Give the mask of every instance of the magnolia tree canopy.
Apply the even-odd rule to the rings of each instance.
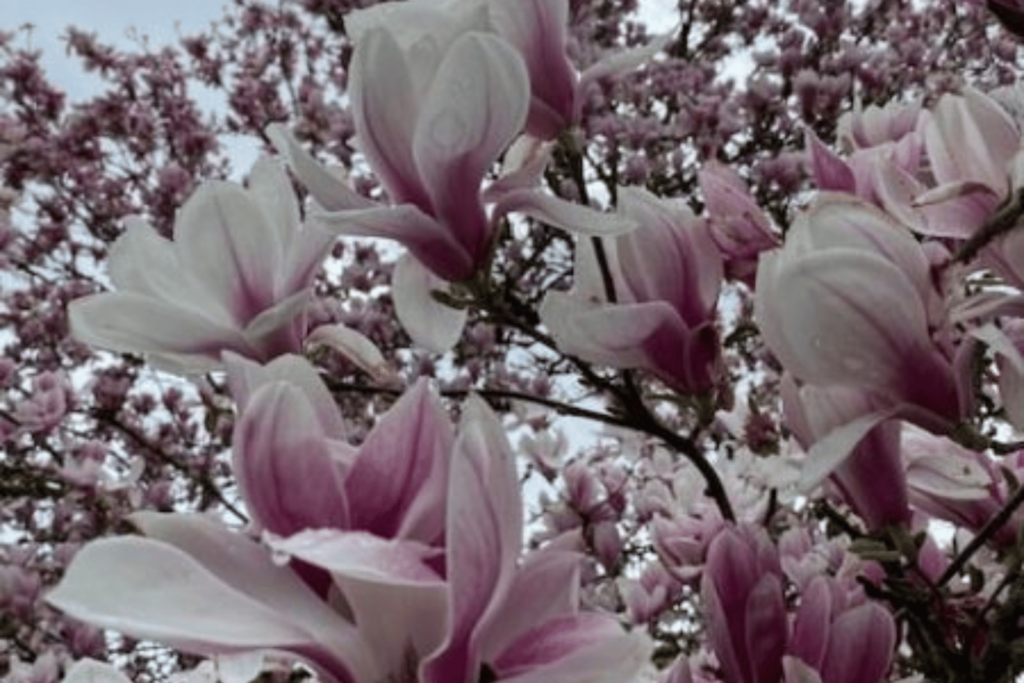
[[[5,683],[322,681],[332,683],[753,683],[1012,682],[1024,669],[1024,440],[1024,90],[1017,85],[1024,7],[1013,1],[681,1],[670,22],[650,26],[630,0],[294,0],[273,5],[237,0],[208,32],[129,50],[68,28],[67,52],[101,83],[94,97],[72,101],[49,79],[24,32],[0,33],[0,387],[0,675]],[[263,150],[251,168],[235,168],[222,143],[245,135]]]

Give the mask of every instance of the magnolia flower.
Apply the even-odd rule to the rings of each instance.
[[[984,454],[970,451],[949,440],[919,430],[907,429],[903,435],[903,449],[911,502],[916,507],[932,517],[948,521],[975,532],[980,530],[991,518],[1002,510],[1013,493],[1007,482],[1007,475],[1018,480],[1024,473],[1024,451],[1003,457],[996,462]],[[1024,515],[1018,509],[1007,522],[993,534],[992,541],[997,547],[1005,548],[1016,544],[1024,519]]]
[[[924,232],[941,236],[970,237],[1009,195],[1011,188],[1011,168],[1015,163],[1022,148],[1021,134],[1011,116],[994,100],[978,91],[968,88],[960,95],[945,94],[933,109],[930,118],[922,129],[931,172],[937,186],[914,200],[919,205],[938,204],[942,211],[932,213]],[[943,213],[949,217],[948,223],[935,220]]]
[[[848,151],[871,148],[890,142],[898,142],[916,131],[921,114],[921,101],[905,102],[890,102],[882,106],[870,105],[865,109],[858,100],[853,111],[845,113],[839,118],[836,128],[836,137],[841,146]]]
[[[730,276],[752,286],[760,253],[780,245],[778,235],[738,174],[726,165],[716,162],[710,162],[703,167],[697,175],[705,204],[712,236],[724,259],[726,271]]]
[[[852,198],[826,195],[796,219],[781,250],[763,256],[758,272],[755,313],[767,345],[786,370],[801,382],[822,386],[838,385],[867,391],[891,417],[897,414],[934,431],[946,431],[959,420],[969,393],[967,380],[954,371],[956,364],[932,339],[932,331],[944,324],[940,297],[931,280],[930,264],[920,245],[904,228],[876,208]],[[875,413],[875,425],[886,416]]]
[[[701,589],[701,596],[707,607],[708,642],[718,658],[726,683],[755,683],[780,681],[782,675],[782,661],[789,633],[786,609],[783,593],[783,578],[776,550],[764,531],[760,529],[725,527],[710,544]]]
[[[886,680],[897,640],[895,623],[891,614],[879,605],[865,601],[860,593],[851,594],[833,577],[817,576],[802,591],[800,604],[796,612],[787,655],[783,661],[784,683],[880,683]]]
[[[370,435],[356,456],[333,451],[328,442],[339,429],[310,374],[286,358],[265,370],[235,365],[232,384],[242,397],[243,458],[256,460],[239,478],[259,524],[267,528],[264,545],[205,517],[141,512],[131,518],[144,536],[104,539],[86,546],[74,559],[61,583],[47,599],[74,618],[206,656],[269,650],[293,654],[329,683],[376,683],[389,680],[431,683],[476,683],[480,678],[528,683],[574,679],[612,683],[632,680],[648,661],[651,646],[645,636],[624,633],[613,616],[578,612],[578,556],[549,547],[522,556],[523,511],[513,457],[500,421],[479,398],[467,400],[458,432],[446,455],[437,453],[439,430],[423,426],[436,418],[420,387],[392,409],[404,423]],[[441,519],[443,533],[411,533],[412,519]],[[438,456],[448,462],[444,487],[430,494]],[[338,487],[338,471],[346,471],[363,489]],[[295,392],[284,391],[282,376],[295,377]],[[309,581],[312,572],[327,580],[326,588]]]
[[[603,242],[615,298],[610,300],[594,249],[587,239],[577,242],[574,289],[569,292],[549,292],[540,308],[540,316],[562,351],[586,360],[622,368],[645,368],[673,387],[692,394],[712,389],[717,378],[720,348],[715,323],[716,304],[723,277],[722,259],[706,225],[695,218],[686,206],[662,200],[643,190],[627,188],[620,191],[619,211],[642,226],[635,231]]]
[[[300,225],[298,207],[285,171],[269,159],[261,159],[253,166],[247,188],[220,181],[205,183],[186,201],[174,225],[174,241],[166,240],[140,218],[129,219],[125,233],[113,244],[108,263],[110,278],[117,291],[84,297],[68,304],[72,334],[83,342],[115,351],[146,353],[156,365],[181,372],[201,372],[219,364],[221,351],[230,350],[250,358],[266,361],[280,354],[300,350],[306,329],[305,310],[314,277],[334,238],[316,227]]]
[[[412,0],[404,2],[387,2],[350,13],[346,18],[346,29],[357,34],[370,27],[397,26],[410,44],[423,44],[425,36],[436,36],[440,30],[443,34],[436,44],[466,31],[485,31],[501,37],[517,50],[528,70],[530,87],[529,113],[524,127],[527,133],[541,139],[553,139],[580,120],[584,96],[588,88],[600,78],[632,70],[649,60],[663,45],[664,41],[656,41],[646,47],[612,53],[579,73],[568,58],[568,28],[570,20],[570,0]]]
[[[399,261],[394,280],[396,309],[400,319],[418,344],[435,351],[445,351],[457,342],[466,314],[434,301],[430,292],[473,277],[488,261],[499,218],[511,211],[523,211],[552,225],[607,234],[632,227],[621,220],[558,199],[533,188],[546,162],[546,148],[528,144],[519,164],[483,192],[484,176],[523,130],[530,105],[530,81],[522,57],[510,44],[493,34],[463,29],[474,27],[472,17],[453,22],[440,8],[405,2],[401,6],[382,5],[380,14],[354,14],[348,25],[356,46],[350,69],[350,93],[358,144],[394,205],[379,204],[358,195],[315,162],[279,125],[267,131],[324,210],[315,212],[313,222],[335,233],[381,237],[399,240],[413,256]],[[484,200],[495,205],[489,213]]]
[[[309,362],[299,356],[284,356],[263,367],[234,355],[226,357],[229,381],[240,411],[233,438],[233,469],[243,498],[259,528],[286,537],[312,527],[367,531],[383,538],[405,538],[433,544],[441,540],[444,529],[443,502],[454,435],[446,413],[424,378],[404,394],[379,420],[357,449],[345,442],[345,430],[332,397]]]

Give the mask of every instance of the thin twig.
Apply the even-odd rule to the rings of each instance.
[[[937,583],[940,587],[949,582],[966,564],[974,553],[986,543],[1009,519],[1017,509],[1024,501],[1024,486],[1019,486],[1011,497],[999,512],[995,514],[957,556],[940,577]]]

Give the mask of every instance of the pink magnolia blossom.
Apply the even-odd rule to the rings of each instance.
[[[826,194],[796,219],[781,250],[764,256],[758,271],[755,312],[767,345],[782,364],[798,381],[821,386],[843,386],[867,391],[882,406],[934,431],[945,432],[961,418],[969,395],[967,381],[955,368],[961,367],[931,337],[944,323],[940,297],[933,284],[928,258],[917,241],[902,226],[872,206],[852,198]]]
[[[866,602],[860,593],[851,593],[839,581],[830,577],[818,576],[802,591],[800,604],[796,612],[788,648],[789,655],[783,661],[784,683],[882,683],[886,678],[897,642],[895,622],[891,614],[877,604]]]
[[[219,365],[221,351],[230,350],[253,359],[268,360],[283,353],[301,350],[306,327],[305,310],[314,277],[334,238],[316,227],[300,224],[297,202],[284,170],[266,158],[253,165],[247,189],[226,181],[203,184],[183,206],[175,224],[173,241],[167,240],[141,219],[129,219],[126,231],[112,247],[108,265],[110,278],[117,291],[77,299],[68,306],[72,332],[78,339],[98,347],[116,351],[145,353],[159,366],[183,372],[200,372]]]
[[[1011,190],[1011,172],[1022,148],[1021,133],[1010,115],[993,99],[969,87],[960,95],[944,95],[931,112],[931,116],[923,128],[926,152],[936,187],[914,200],[921,205],[937,204],[942,210],[931,216],[945,216],[956,224],[951,229],[932,219],[925,232],[946,236],[967,237],[974,233],[1009,195]]]
[[[760,253],[779,246],[779,236],[762,209],[757,204],[742,179],[729,167],[716,161],[705,165],[698,174],[699,183],[706,207],[712,236],[722,255],[726,271],[730,276],[752,286]]]
[[[647,369],[671,386],[691,394],[713,388],[719,371],[719,343],[715,320],[716,305],[723,278],[722,259],[706,225],[684,206],[657,198],[642,189],[622,189],[619,210],[642,227],[604,243],[615,299],[610,301],[594,250],[587,240],[578,241],[574,290],[547,294],[539,313],[562,351],[589,361],[608,364],[614,367]]]
[[[444,33],[438,43],[467,31],[485,31],[501,37],[517,50],[528,70],[530,86],[529,114],[524,126],[527,133],[541,139],[553,139],[580,120],[583,98],[588,88],[600,78],[628,71],[642,65],[662,47],[662,41],[657,41],[646,47],[612,53],[579,73],[568,58],[570,0],[449,0],[443,3],[432,0],[413,0],[404,2],[386,2],[349,14],[346,20],[347,30],[359,33],[369,27],[398,25],[410,44],[422,44],[424,35]]]
[[[776,550],[764,531],[748,527],[725,527],[710,544],[700,593],[708,611],[708,640],[719,661],[725,683],[775,683],[782,678],[782,660],[789,635],[789,627],[783,593],[783,578]]]
[[[921,113],[921,105],[920,101],[904,102],[891,102],[881,106],[873,104],[864,109],[859,101],[855,103],[855,109],[840,116],[836,128],[836,137],[842,147],[849,151],[874,147],[889,142],[898,142],[916,131]]]
[[[330,463],[316,465],[318,434],[335,432],[324,403],[309,400],[309,373],[299,372],[297,392],[281,395],[280,374],[292,375],[293,363],[286,358],[265,372],[242,368],[236,385],[245,396],[246,414],[264,415],[270,424],[238,427],[243,436],[250,429],[266,429],[268,439],[284,446],[302,425],[312,430],[311,455],[290,447],[284,455],[310,460],[293,468],[254,465],[255,477],[239,476],[264,525],[288,529],[287,535],[265,534],[269,548],[204,517],[140,513],[132,518],[145,536],[100,540],[82,549],[48,601],[76,618],[207,656],[270,649],[295,654],[327,681],[366,683],[394,680],[434,683],[474,683],[481,677],[525,683],[580,679],[611,683],[632,680],[651,654],[645,637],[625,634],[613,617],[577,611],[578,556],[549,547],[522,556],[522,506],[514,462],[502,425],[479,398],[468,400],[451,452],[446,484],[439,496],[414,497],[404,518],[431,506],[444,522],[442,545],[428,545],[389,521],[377,495],[402,509],[403,484],[415,480],[418,468],[401,463],[403,458],[429,461],[436,457],[436,443],[399,433],[429,417],[432,410],[420,388],[393,408],[406,422],[380,435],[371,434],[359,459],[373,459],[363,468],[362,491],[349,490],[332,502],[323,494],[334,486]],[[379,533],[346,530],[338,514],[346,505],[349,522],[362,514]],[[278,486],[304,482],[314,493],[309,504]],[[328,591],[314,590],[305,576],[309,568],[329,577]],[[273,488],[282,499],[278,508],[259,502],[258,487]],[[276,456],[249,450],[243,457],[265,460]],[[302,405],[292,414],[287,411],[291,400]],[[274,409],[286,411],[280,419],[268,413]],[[319,525],[289,533],[302,524]],[[302,417],[297,426],[284,417]],[[361,466],[351,464],[351,479]],[[326,481],[311,485],[317,475]]]
[[[429,544],[441,543],[444,529],[443,497],[448,485],[449,462],[454,436],[450,420],[424,378],[408,391],[382,416],[357,449],[349,444],[332,396],[305,358],[286,355],[263,367],[236,356],[226,358],[232,390],[241,408],[233,439],[233,468],[242,495],[259,528],[286,537],[312,527],[366,531],[384,538],[406,538]]]
[[[590,209],[565,202],[529,187],[538,181],[546,159],[546,148],[530,144],[516,167],[483,191],[484,176],[524,129],[530,104],[530,82],[522,57],[510,44],[493,34],[473,30],[475,13],[459,14],[453,25],[444,11],[418,2],[350,15],[350,29],[357,45],[350,69],[350,91],[357,142],[394,205],[379,204],[361,196],[316,163],[280,126],[271,126],[269,134],[322,208],[312,221],[334,233],[382,237],[400,241],[414,258],[400,261],[394,280],[397,313],[416,342],[430,350],[445,351],[457,341],[466,313],[443,306],[432,299],[431,291],[472,277],[487,263],[500,216],[519,210],[554,225],[608,234],[628,229],[632,225]],[[484,202],[496,204],[490,213]]]
[[[909,486],[910,500],[914,507],[934,518],[945,520],[976,532],[1003,508],[1013,493],[1007,482],[1006,473],[1017,479],[1024,475],[1024,451],[1002,457],[996,462],[984,454],[971,451],[949,440],[918,430],[907,429],[903,435],[903,448]],[[999,547],[1009,547],[1016,543],[1024,520],[1024,514],[1018,509],[1006,524],[996,531],[993,537],[994,544]]]

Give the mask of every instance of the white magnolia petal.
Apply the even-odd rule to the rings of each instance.
[[[1024,357],[1010,338],[992,322],[970,331],[971,335],[988,345],[995,353],[1000,362],[999,386],[1001,399],[1011,424],[1018,429],[1024,428]]]
[[[550,292],[543,301],[539,311],[540,317],[561,351],[588,361],[623,368],[639,368],[648,365],[649,357],[643,345],[662,325],[679,324],[678,315],[668,304],[662,301],[639,304],[604,304],[589,306],[574,296],[559,292]]]
[[[306,151],[285,126],[279,123],[273,123],[267,127],[266,134],[278,152],[287,159],[288,163],[295,175],[320,205],[329,210],[334,211],[369,208],[375,206],[375,202],[353,191],[349,185],[318,162]]]
[[[144,538],[120,537],[95,541],[85,546],[76,556],[58,587],[48,595],[47,601],[72,617],[121,632],[135,638],[150,639],[201,654],[212,654],[233,650],[267,647],[292,647],[311,644],[313,638],[285,616],[289,612],[278,612],[244,594],[209,571],[186,553],[168,544]]]
[[[320,326],[306,337],[306,346],[322,345],[336,350],[380,384],[393,384],[399,379],[395,369],[388,363],[379,349],[369,338],[356,330],[340,324]]]
[[[216,363],[221,349],[233,349],[251,355],[251,350],[240,332],[188,310],[132,292],[112,292],[75,299],[67,306],[72,334],[76,339],[97,347],[120,352],[149,353],[194,354],[195,367],[204,369]]]
[[[290,569],[277,563],[265,547],[202,516],[139,512],[129,518],[148,538],[184,552],[208,574],[284,619],[288,619],[325,646],[350,659],[354,667],[360,660],[350,652],[361,644],[352,625],[335,612]]]
[[[209,318],[230,325],[231,314],[221,302],[211,298],[194,279],[182,275],[186,268],[179,259],[174,243],[161,236],[145,221],[136,217],[129,217],[126,221],[125,231],[112,245],[106,266],[112,283],[120,291],[131,291],[174,304],[178,307],[197,311]]]
[[[343,594],[366,641],[372,644],[371,653],[379,671],[393,673],[407,661],[409,645],[422,657],[433,651],[448,631],[448,587],[440,577],[422,562],[439,551],[417,542],[379,538],[366,533],[317,530],[304,532],[288,539],[270,541],[275,550],[294,556],[331,572]]]
[[[797,379],[816,384],[846,384],[868,388],[886,389],[907,372],[907,358],[929,348],[926,317],[922,302],[907,277],[890,261],[864,250],[838,248],[789,259],[785,253],[763,259],[758,271],[755,311],[769,348]]]
[[[110,664],[91,659],[84,659],[76,662],[67,672],[61,683],[131,683],[130,679]]]
[[[515,189],[502,195],[495,207],[495,214],[499,216],[514,212],[522,213],[543,223],[582,235],[603,236],[619,235],[636,229],[639,225],[635,220],[619,214],[603,212],[550,195],[539,190],[527,189]]]
[[[300,220],[299,206],[290,179],[282,165],[277,160],[262,155],[251,168],[247,182],[247,189],[250,197],[263,212],[271,229],[277,237],[278,249],[283,249],[292,240],[299,228]]]
[[[220,683],[250,683],[258,679],[264,669],[266,657],[263,651],[256,651],[226,654],[215,657],[216,672]]]
[[[284,258],[284,276],[277,284],[277,297],[287,297],[302,289],[311,287],[322,265],[324,259],[332,248],[337,236],[321,227],[306,223],[286,246]]]
[[[461,336],[468,314],[466,310],[452,308],[437,301],[432,295],[434,290],[447,291],[447,283],[435,276],[413,257],[405,254],[395,265],[392,284],[396,313],[404,328],[416,344],[434,353],[444,353],[453,348]]]
[[[283,247],[278,233],[271,225],[263,211],[246,190],[232,183],[215,181],[201,185],[183,206],[175,226],[175,243],[181,260],[187,264],[191,273],[201,281],[207,291],[233,313],[237,322],[245,322],[272,303],[275,297],[274,286],[283,258]]]
[[[411,203],[421,208],[430,206],[429,198],[422,184],[413,155],[414,126],[421,106],[417,96],[417,83],[410,72],[411,67],[393,34],[383,28],[372,28],[365,33],[357,44],[349,70],[349,96],[359,146],[395,204]]]
[[[982,500],[990,497],[991,493],[989,488],[993,483],[991,476],[979,463],[953,454],[934,454],[915,457],[907,466],[906,473],[908,485],[913,489],[937,497],[956,500]]]
[[[924,135],[933,173],[940,184],[961,179],[972,179],[988,185],[995,193],[1004,194],[1008,189],[1008,165],[1021,146],[1020,133],[1012,119],[994,100],[974,89],[968,87],[962,96],[948,94],[942,97],[934,108],[931,119],[924,128]]]

